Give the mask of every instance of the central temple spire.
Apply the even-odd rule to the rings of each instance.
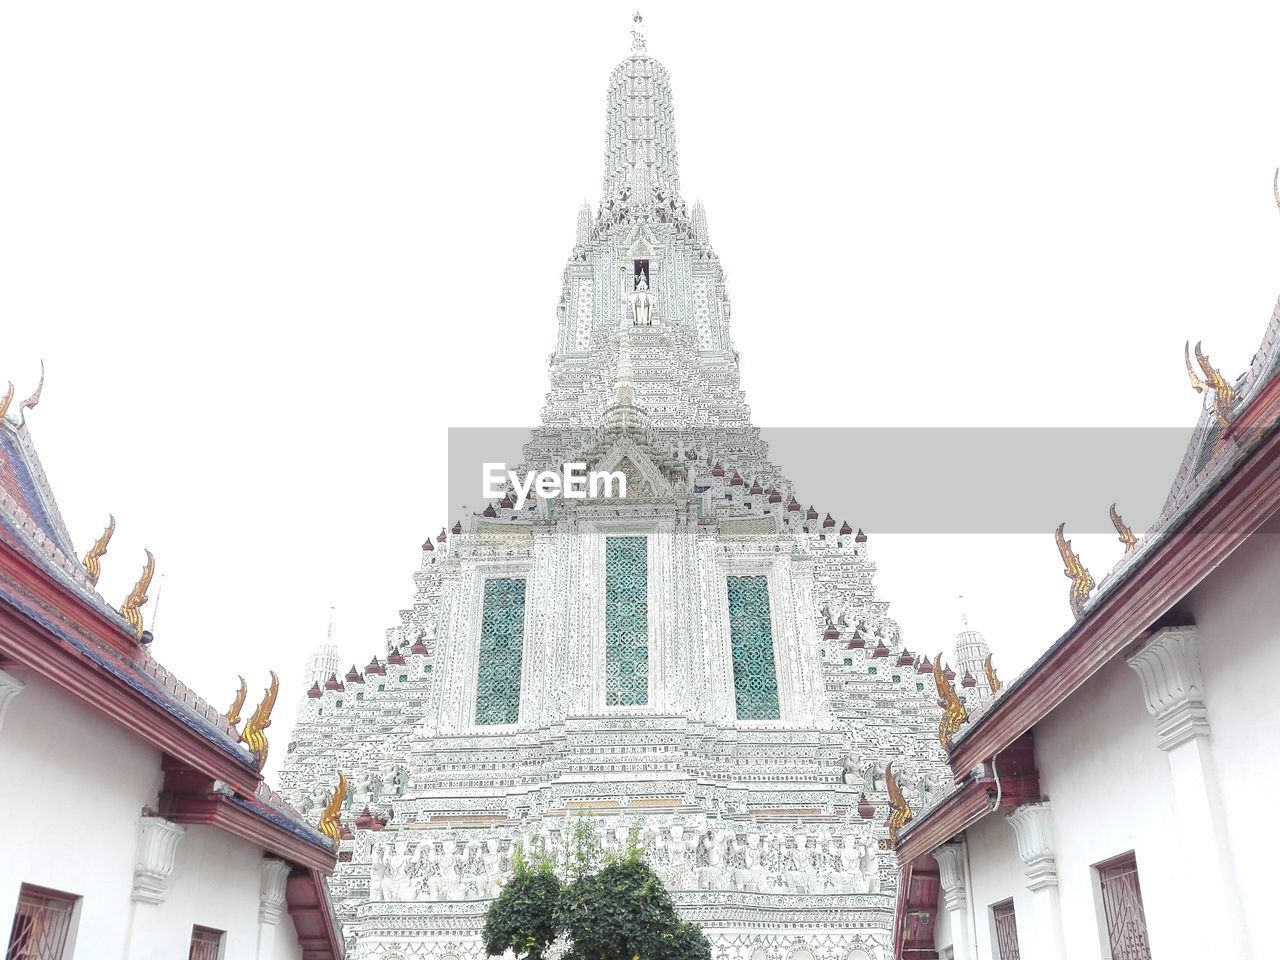
[[[664,196],[678,196],[680,192],[678,164],[670,83],[666,67],[647,53],[642,17],[638,12],[633,18],[631,54],[611,73],[608,97],[605,171],[602,194],[606,201],[628,195],[633,201],[650,199],[634,196],[637,190],[658,191]]]

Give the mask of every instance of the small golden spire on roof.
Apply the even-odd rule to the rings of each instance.
[[[233,731],[241,720],[241,710],[246,699],[248,690],[247,683],[243,676],[239,676],[240,685],[232,704],[225,716]]]
[[[109,515],[109,522],[103,533],[95,542],[83,559],[83,564],[91,584],[96,586],[99,580],[101,569],[100,560],[107,552],[109,543],[114,532],[116,524],[113,515]]]
[[[7,392],[0,400],[0,419],[4,418],[11,403],[14,395],[15,390],[13,382],[9,380]]]
[[[1127,553],[1133,549],[1137,543],[1137,539],[1132,531],[1117,512],[1115,502],[1109,508],[1110,519],[1118,535],[1120,540],[1124,545]]]
[[[999,680],[994,667],[991,654],[988,654],[983,663],[984,669],[992,695],[993,696],[997,695],[1003,688],[1003,683]]]
[[[1090,573],[1083,565],[1072,549],[1070,541],[1066,540],[1064,534],[1065,523],[1061,523],[1055,532],[1055,539],[1065,566],[1064,575],[1072,581],[1072,587],[1070,593],[1070,604],[1073,615],[1077,620],[1082,616],[1084,605],[1087,601],[1095,583]]]
[[[141,641],[143,632],[143,622],[140,609],[148,600],[147,591],[154,573],[155,564],[154,557],[149,550],[144,550],[147,559],[141,576],[122,604],[119,612],[134,629],[136,639]]]
[[[1202,351],[1202,343],[1198,341],[1194,349],[1195,356],[1200,367],[1204,374],[1205,380],[1200,380],[1191,364],[1191,350],[1189,340],[1184,347],[1184,356],[1187,372],[1193,388],[1198,393],[1202,393],[1207,389],[1213,392],[1214,410],[1220,426],[1225,429],[1231,421],[1235,396],[1234,389],[1218,370],[1214,368]]]
[[[240,736],[240,741],[246,744],[254,756],[257,768],[262,770],[267,760],[269,745],[264,731],[270,726],[270,717],[278,692],[278,678],[274,671],[270,671],[271,682],[264,692],[264,697],[245,724]]]
[[[37,386],[33,394],[20,404],[21,419],[20,423],[25,423],[25,412],[36,407],[40,399],[45,377],[45,368],[43,360],[40,361],[41,373]]]
[[[892,761],[886,765],[885,772],[886,788],[889,794],[891,809],[886,825],[889,831],[888,837],[881,841],[881,846],[886,849],[891,849],[897,844],[899,830],[913,819],[914,815],[902,794],[892,770]]]
[[[328,804],[322,813],[318,823],[319,830],[332,844],[336,848],[340,842],[339,815],[347,790],[347,782],[343,774],[339,772],[337,786]]]

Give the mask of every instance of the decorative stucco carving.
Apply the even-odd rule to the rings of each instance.
[[[1033,891],[1058,885],[1050,803],[1046,802],[1021,806],[1007,819],[1015,832],[1019,854],[1025,866],[1027,888]]]
[[[168,895],[168,882],[174,868],[177,846],[185,831],[184,827],[158,816],[143,816],[140,821],[132,895],[132,900],[156,904],[162,903]]]
[[[1153,636],[1139,652],[1128,658],[1128,664],[1139,676],[1147,709],[1155,719],[1159,748],[1168,751],[1193,737],[1210,735],[1210,728],[1204,701],[1204,683],[1200,668],[1197,631],[1194,626],[1163,628]]]

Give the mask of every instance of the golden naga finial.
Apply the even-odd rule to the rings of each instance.
[[[1207,389],[1213,392],[1214,410],[1220,426],[1225,429],[1230,423],[1236,394],[1234,389],[1218,370],[1214,368],[1202,351],[1202,342],[1198,341],[1194,349],[1194,353],[1205,379],[1201,380],[1192,366],[1190,344],[1188,340],[1184,348],[1184,358],[1189,378],[1193,387],[1198,393],[1202,393]]]
[[[1137,539],[1132,531],[1117,512],[1115,502],[1109,508],[1110,519],[1118,535],[1120,540],[1124,545],[1127,553],[1133,549],[1137,543]]]
[[[136,639],[141,641],[143,632],[143,622],[141,614],[141,608],[149,599],[146,593],[154,573],[155,562],[154,557],[149,550],[145,550],[147,559],[142,574],[122,605],[119,612],[134,629]]]
[[[3,419],[6,415],[13,398],[15,390],[13,382],[9,380],[7,393],[0,400],[0,419]]]
[[[1063,574],[1073,582],[1070,594],[1070,604],[1073,615],[1078,620],[1081,616],[1085,605],[1095,584],[1094,580],[1072,549],[1070,542],[1065,539],[1064,533],[1065,523],[1061,523],[1056,530],[1055,537],[1065,568]]]
[[[41,373],[39,381],[33,394],[20,404],[21,419],[20,423],[25,424],[25,419],[26,411],[35,408],[40,400],[45,376],[45,367],[42,359],[41,362]]]
[[[241,718],[241,710],[246,699],[248,690],[247,683],[243,676],[239,676],[240,685],[230,708],[224,716],[231,727],[234,730],[239,723]]]
[[[93,545],[83,559],[83,564],[91,584],[96,586],[99,580],[101,569],[100,560],[107,553],[108,547],[116,526],[115,516],[109,515],[109,522],[103,533]]]
[[[328,838],[335,848],[339,845],[340,839],[339,814],[347,791],[347,782],[343,774],[339,772],[337,786],[328,804],[322,813],[318,823],[319,831]]]
[[[888,837],[881,841],[881,846],[886,849],[891,849],[897,844],[899,830],[913,819],[914,815],[903,796],[892,771],[892,762],[886,765],[885,772],[886,788],[889,794],[891,809],[886,825],[889,831]]]
[[[983,663],[984,669],[992,695],[993,696],[997,695],[1003,688],[1003,683],[999,680],[994,667],[991,654],[988,654]]]
[[[940,651],[933,664],[933,674],[936,688],[940,697],[939,704],[944,709],[938,733],[940,743],[946,751],[950,752],[952,745],[952,737],[970,718],[963,703],[957,695],[952,685],[945,677],[942,666],[942,655]]]
[[[270,717],[278,692],[278,676],[271,670],[271,683],[264,693],[264,697],[245,724],[240,736],[240,741],[246,744],[255,757],[256,765],[260,771],[265,766],[269,745],[264,731],[270,726]]]

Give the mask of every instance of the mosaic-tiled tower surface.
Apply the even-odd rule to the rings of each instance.
[[[313,685],[281,775],[285,794],[305,811],[317,812],[341,769],[352,783],[333,888],[355,958],[480,960],[483,913],[507,877],[515,844],[565,861],[585,819],[603,851],[623,847],[634,830],[685,916],[702,924],[718,957],[743,960],[882,960],[893,921],[893,861],[881,845],[888,806],[883,770],[889,760],[917,811],[949,787],[938,736],[939,709],[931,664],[906,650],[898,627],[875,594],[868,540],[851,525],[802,505],[788,480],[769,462],[740,390],[723,271],[709,240],[705,211],[681,198],[669,77],[636,30],[631,53],[609,78],[604,195],[596,209],[582,208],[565,276],[548,401],[524,455],[530,466],[579,461],[628,476],[626,499],[495,501],[424,544],[414,598],[370,662]],[[956,686],[979,709],[987,688],[966,675]]]

